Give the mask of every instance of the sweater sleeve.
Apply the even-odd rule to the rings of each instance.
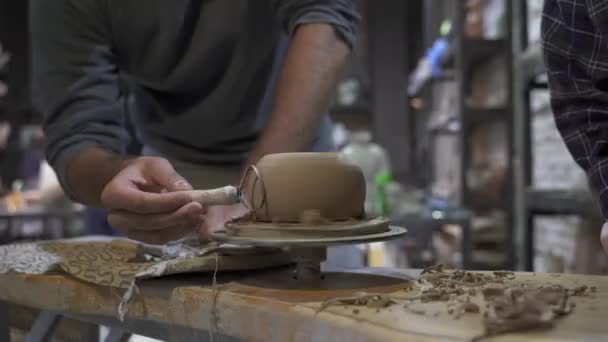
[[[547,0],[544,7],[541,29],[545,63],[547,68],[551,97],[551,104],[556,124],[565,143],[574,159],[586,172],[592,189],[598,196],[604,218],[608,219],[608,65],[603,57],[608,51],[604,42],[606,37],[600,26],[593,24],[601,17],[605,16],[602,11],[588,7],[585,1],[579,0],[567,4],[563,1]]]
[[[120,100],[120,89],[118,79],[118,70],[110,41],[110,30],[106,27],[100,1],[92,0],[32,0],[30,4],[30,27],[32,56],[33,100],[35,106],[45,117],[44,130],[47,144],[46,155],[48,161],[57,174],[60,183],[70,198],[74,199],[73,192],[66,178],[66,169],[69,162],[78,152],[87,147],[96,146],[118,153],[124,153],[126,139],[128,134],[124,128],[125,115]]]
[[[353,0],[272,0],[271,3],[273,10],[279,22],[288,34],[292,35],[297,27],[302,24],[317,23],[323,23],[332,25],[340,38],[348,45],[352,48],[354,46],[356,38],[356,31],[360,18],[357,8],[357,1]]]

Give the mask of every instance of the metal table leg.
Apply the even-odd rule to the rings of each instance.
[[[80,341],[84,342],[88,342],[92,341],[96,342],[99,341],[99,326],[95,324],[90,323],[81,321],[80,323],[79,321],[80,327]]]
[[[535,233],[534,215],[528,212],[526,218],[527,228],[525,232],[525,244],[523,247],[525,251],[524,257],[525,257],[524,263],[525,267],[525,271],[531,272],[534,271],[534,258],[535,252],[534,231]]]
[[[473,265],[472,264],[472,245],[471,226],[471,222],[472,221],[468,220],[462,223],[463,236],[462,234],[462,268],[466,270],[467,269],[471,269]]]
[[[29,333],[27,335],[25,339],[26,342],[46,342],[51,340],[61,320],[61,316],[55,313],[48,311],[43,311],[37,318]]]
[[[294,278],[303,281],[317,281],[322,279],[321,267],[321,263],[327,259],[327,247],[313,247],[309,248],[303,247],[293,248],[289,251],[292,258],[296,263],[296,267],[294,275]]]
[[[104,341],[105,342],[126,342],[130,339],[131,335],[131,334],[127,333],[120,329],[115,328],[111,328],[108,335],[107,336]]]
[[[1,301],[0,302],[0,341],[4,341],[11,342],[10,328],[9,311],[9,307],[8,303]]]
[[[7,234],[8,238],[7,241],[10,242],[11,242],[18,236],[15,231],[15,221],[16,221],[14,217],[9,217],[7,223],[8,224],[7,229]]]

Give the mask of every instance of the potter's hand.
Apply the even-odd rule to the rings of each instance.
[[[601,233],[601,243],[603,248],[606,253],[608,253],[608,223],[605,223],[602,228]]]
[[[205,208],[200,204],[192,201],[191,197],[186,193],[173,191],[189,190],[193,189],[186,180],[177,173],[166,159],[149,157],[139,157],[129,162],[127,166],[114,176],[104,188],[101,197],[102,205],[109,209],[108,221],[113,227],[125,231],[128,237],[137,240],[148,243],[159,244],[178,239],[191,232],[201,224]]]
[[[211,240],[209,234],[224,228],[225,223],[233,219],[242,217],[248,214],[249,210],[242,204],[234,204],[236,205],[220,206],[215,206],[209,207],[202,223],[199,228],[199,235],[201,240],[206,242]]]

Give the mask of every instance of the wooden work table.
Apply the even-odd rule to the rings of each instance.
[[[288,269],[218,274],[216,288],[212,290],[212,276],[207,274],[198,274],[143,281],[140,286],[141,292],[132,303],[126,320],[121,322],[115,318],[122,291],[90,284],[62,275],[0,275],[0,300],[10,304],[22,305],[52,312],[96,324],[101,324],[152,337],[177,341],[209,339],[209,327],[219,327],[218,332],[211,337],[216,341],[232,341],[236,338],[248,341],[385,341],[470,340],[482,333],[481,319],[467,315],[459,319],[444,315],[421,315],[406,310],[400,305],[394,305],[379,312],[375,309],[334,306],[316,314],[319,303],[332,298],[352,295],[359,291],[387,293],[403,289],[407,282],[420,274],[415,270],[364,269],[353,273],[329,273],[323,282],[325,289],[309,290],[292,280]],[[503,335],[492,339],[497,341],[608,340],[608,277],[516,273],[517,280],[534,286],[557,284],[569,287],[584,285],[597,287],[593,295],[573,298],[576,306],[572,314],[563,318],[550,330]]]

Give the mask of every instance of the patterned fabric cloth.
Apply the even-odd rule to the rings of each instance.
[[[140,280],[180,273],[207,272],[231,270],[242,270],[281,266],[289,262],[289,258],[279,250],[228,246],[194,246],[187,240],[182,240],[161,246],[146,245],[125,239],[85,238],[0,246],[0,274],[18,273],[25,274],[43,274],[62,273],[71,275],[81,280],[99,285],[126,289],[117,314],[122,320],[127,311],[127,305],[136,291],[136,282]]]
[[[557,126],[569,150],[578,164],[587,172],[592,189],[598,194],[604,217],[608,219],[608,0],[545,0],[542,23],[542,41],[551,94],[551,103]]]

